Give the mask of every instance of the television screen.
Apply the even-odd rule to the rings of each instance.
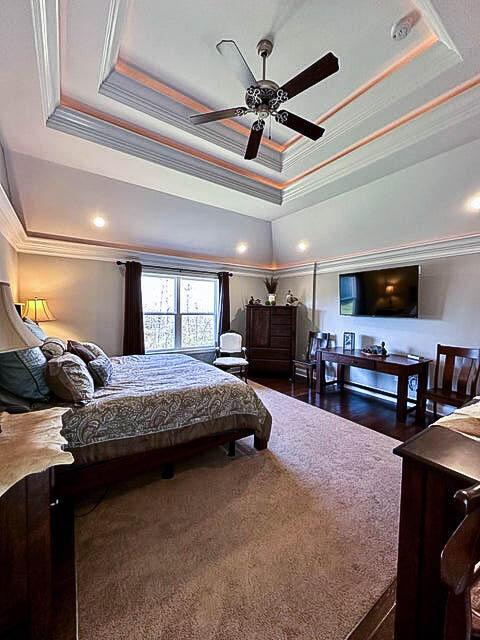
[[[407,317],[414,318],[418,317],[418,290],[419,266],[408,266],[340,275],[340,311],[341,315],[358,316],[397,317]]]

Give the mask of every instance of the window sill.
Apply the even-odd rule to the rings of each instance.
[[[202,353],[211,353],[215,352],[216,348],[215,346],[208,346],[206,347],[196,347],[179,349],[151,350],[145,351],[146,355],[161,354],[179,354]]]

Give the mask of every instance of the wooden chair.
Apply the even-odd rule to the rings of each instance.
[[[310,331],[309,334],[307,356],[305,360],[293,360],[293,372],[292,379],[295,380],[297,369],[303,370],[306,372],[307,382],[307,386],[313,387],[314,379],[314,371],[316,367],[316,353],[319,348],[327,348],[330,340],[330,333],[326,332],[320,332]]]
[[[457,491],[454,500],[462,506],[464,518],[447,543],[441,555],[441,574],[442,580],[448,589],[447,603],[445,617],[444,640],[467,640],[480,639],[480,484],[468,489]]]
[[[213,363],[214,366],[224,370],[239,373],[240,378],[247,382],[248,364],[246,357],[246,348],[242,346],[242,336],[235,332],[228,332],[221,335],[219,339],[219,347],[216,348],[217,356]]]
[[[480,369],[480,349],[449,346],[438,344],[434,381],[434,386],[426,391],[424,397],[432,401],[434,406],[434,418],[437,419],[437,403],[459,407],[475,396],[478,384]],[[457,358],[462,361],[459,369],[456,365]],[[440,375],[443,363],[443,368],[441,376]]]

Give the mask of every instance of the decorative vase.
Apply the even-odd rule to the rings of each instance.
[[[271,306],[276,304],[276,294],[274,294],[270,293],[269,295],[268,293],[268,300]]]

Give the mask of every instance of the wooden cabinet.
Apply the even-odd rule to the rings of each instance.
[[[261,373],[273,375],[291,375],[292,361],[295,354],[296,328],[296,307],[278,306],[266,306],[246,305],[246,335],[247,357],[249,364],[249,373],[254,374]]]

